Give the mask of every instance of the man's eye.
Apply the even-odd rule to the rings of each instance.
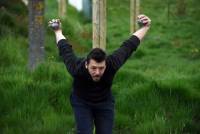
[[[105,67],[102,67],[98,69],[102,70],[105,69],[103,68]]]

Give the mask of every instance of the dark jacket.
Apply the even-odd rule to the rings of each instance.
[[[126,61],[137,48],[140,43],[140,41],[136,36],[132,35],[128,40],[124,41],[120,48],[115,51],[110,55],[107,56],[106,61],[106,68],[104,73],[99,82],[94,82],[88,71],[85,67],[85,59],[76,57],[76,56],[73,51],[71,45],[66,41],[68,40],[63,39],[58,42],[59,53],[60,55],[63,59],[67,69],[73,78],[73,93],[74,93],[78,96],[86,101],[92,102],[97,103],[95,102],[100,102],[110,98],[112,96],[111,93],[111,88],[113,79],[117,71]]]

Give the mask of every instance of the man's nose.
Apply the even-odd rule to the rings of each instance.
[[[98,75],[100,74],[100,70],[98,68],[96,71],[97,76]]]

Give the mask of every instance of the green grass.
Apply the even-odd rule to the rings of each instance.
[[[193,134],[200,133],[200,118],[199,114],[200,108],[200,74],[199,69],[200,65],[199,58],[200,60],[199,30],[200,24],[196,22],[199,18],[198,1],[187,1],[187,8],[185,16],[177,16],[176,11],[176,3],[174,0],[170,7],[170,19],[168,23],[167,18],[167,1],[162,2],[157,0],[152,1],[148,0],[143,0],[141,3],[141,12],[151,17],[152,21],[152,26],[147,36],[143,41],[137,51],[118,72],[114,80],[113,91],[116,101],[116,112],[114,130],[114,134],[130,134],[134,133],[139,134],[175,134],[186,133]],[[70,134],[75,132],[75,122],[69,100],[71,89],[72,78],[67,72],[65,67],[58,54],[57,48],[55,44],[55,38],[53,32],[45,26],[46,30],[45,48],[46,52],[45,62],[39,65],[33,72],[29,72],[27,68],[28,58],[28,42],[26,24],[26,19],[21,23],[15,24],[15,18],[12,11],[5,10],[0,13],[1,23],[0,50],[0,86],[0,133],[5,134],[53,134],[57,133],[64,134]],[[123,41],[129,37],[129,0],[120,1],[116,0],[114,1],[107,1],[107,52],[109,53],[118,48]],[[64,32],[73,46],[76,52],[79,56],[83,56],[90,50],[92,43],[92,25],[82,17],[82,13],[77,12],[73,7],[69,7],[67,18],[62,20]],[[57,18],[57,6],[56,1],[47,0],[46,5],[45,24],[52,18]]]

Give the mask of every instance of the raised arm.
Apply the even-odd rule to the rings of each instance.
[[[137,48],[140,43],[141,40],[143,39],[150,27],[151,21],[147,16],[143,15],[139,15],[138,18],[138,22],[140,22],[141,27],[134,33],[133,34],[128,40],[124,41],[120,48],[115,51],[110,55],[108,57],[107,61],[110,62],[110,63],[114,69],[115,70],[117,71],[126,61]]]
[[[60,56],[62,57],[68,71],[72,76],[76,75],[78,65],[81,61],[81,59],[77,58],[76,55],[75,55],[71,45],[68,42],[62,32],[61,25],[61,23],[59,19],[54,19],[50,21],[49,22],[49,28],[50,26],[53,30],[55,34],[57,46],[58,47]]]
[[[132,34],[134,35],[140,39],[141,40],[142,40],[148,31],[150,27],[151,23],[151,22],[150,18],[144,15],[139,15],[138,18],[138,20],[137,20],[140,27],[141,28],[134,33]]]

